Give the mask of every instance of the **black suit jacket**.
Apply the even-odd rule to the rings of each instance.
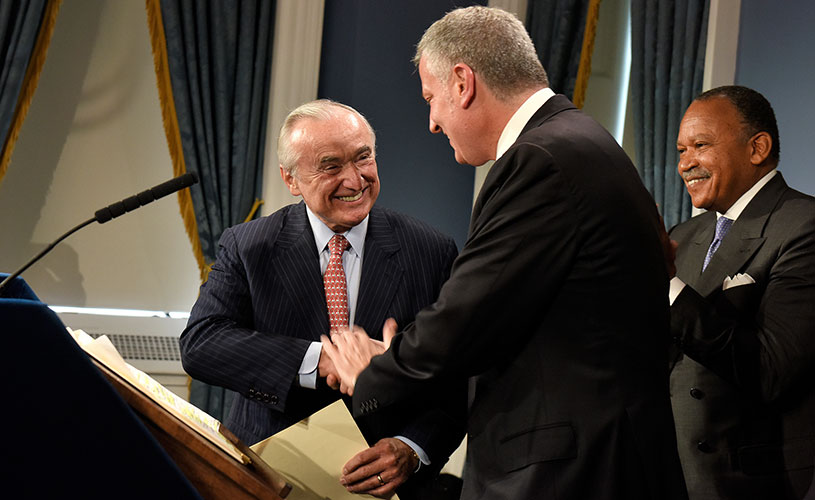
[[[564,96],[554,96],[536,112],[514,145],[491,168],[475,205],[468,239],[437,302],[417,315],[416,322],[361,374],[355,386],[354,410],[361,414],[388,406],[422,387],[457,376],[470,376],[467,458],[462,499],[664,499],[686,497],[676,450],[668,390],[668,323],[667,276],[658,235],[659,221],[655,205],[624,152],[601,126],[577,110]]]
[[[329,324],[319,260],[304,203],[285,207],[267,217],[226,229],[221,239],[218,258],[200,293],[180,342],[184,368],[190,375],[208,383],[223,386],[239,393],[225,425],[245,442],[253,444],[295,423],[340,398],[339,393],[323,385],[316,390],[299,387],[298,370],[309,344],[328,332]],[[453,240],[416,220],[376,206],[370,213],[355,321],[372,336],[380,339],[384,321],[391,316],[401,325],[411,324],[417,311],[435,300],[457,252]],[[402,435],[416,441],[428,454],[435,470],[439,470],[463,438],[466,389],[463,384],[451,392],[443,405],[435,394],[423,394],[423,404],[376,419],[357,419],[370,444],[386,436]]]
[[[671,309],[671,329],[685,355],[678,360],[671,376],[672,401],[675,414],[680,455],[692,498],[802,498],[812,477],[815,451],[815,199],[789,188],[779,173],[757,193],[732,226],[705,271],[701,272],[703,260],[714,234],[716,212],[704,213],[672,229],[671,237],[679,243],[676,262],[677,276],[688,285],[677,297]],[[723,279],[747,272],[756,282],[722,291]]]

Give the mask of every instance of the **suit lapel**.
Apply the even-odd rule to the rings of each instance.
[[[690,243],[678,257],[676,261],[677,269],[677,275],[681,277],[687,284],[698,290],[698,287],[701,280],[703,262],[714,233],[715,213],[708,212],[698,216],[699,220],[693,220],[696,222],[688,222],[697,224],[697,229]]]
[[[774,209],[787,186],[779,172],[769,183],[760,190],[747,206],[725,237],[720,247],[711,260],[706,270],[701,274],[695,288],[701,295],[706,296],[721,287],[724,279],[743,271],[744,265],[758,250],[765,241],[764,232],[767,220]],[[712,221],[709,225],[707,245],[712,241],[713,226]],[[701,259],[708,250],[705,246]],[[702,260],[699,260],[700,270]]]
[[[522,140],[524,135],[531,130],[539,126],[556,115],[564,111],[577,109],[573,103],[565,96],[558,94],[549,98],[532,116],[522,130],[516,142]],[[485,204],[489,198],[491,192],[495,186],[503,182],[502,175],[502,170],[500,166],[501,160],[498,159],[495,166],[491,167],[474,204],[468,234],[473,234],[478,226],[478,219]]]
[[[297,317],[302,321],[302,325],[296,325],[297,330],[310,333],[314,341],[319,339],[320,334],[328,332],[329,324],[323,286],[319,264],[319,256],[316,250],[313,234],[305,210],[305,204],[301,202],[291,210],[281,229],[277,242],[279,249],[277,253],[278,265],[283,291],[288,297],[293,297],[292,305],[298,312]]]
[[[374,207],[370,214],[362,265],[362,273],[355,317],[355,323],[363,327],[370,336],[378,339],[382,339],[381,326],[387,317],[390,306],[398,289],[404,271],[398,263],[395,255],[401,249],[385,216]]]

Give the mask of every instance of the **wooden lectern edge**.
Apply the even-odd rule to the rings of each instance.
[[[224,427],[219,431],[243,453],[250,458],[250,464],[243,464],[201,435],[103,364],[89,356],[92,361],[125,401],[135,412],[196,489],[206,498],[255,499],[284,500],[292,490],[291,485],[252,450]]]
[[[281,498],[286,498],[294,487],[281,475],[273,469],[255,452],[229,430],[219,422],[219,432],[239,450],[239,451],[250,459],[249,465],[260,475],[264,477],[269,483],[273,485],[274,489]]]

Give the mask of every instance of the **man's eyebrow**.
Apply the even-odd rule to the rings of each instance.
[[[340,158],[336,156],[325,156],[320,159],[320,164],[322,164],[335,163],[340,162]]]
[[[320,164],[342,163],[343,160],[337,156],[325,156],[320,159]],[[361,155],[359,154],[368,153],[372,151],[372,147],[366,145],[357,149],[354,154],[355,157]]]

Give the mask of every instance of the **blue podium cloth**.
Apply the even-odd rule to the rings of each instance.
[[[4,490],[18,492],[14,498],[56,498],[71,497],[87,499],[202,498],[141,421],[94,365],[70,335],[57,315],[40,301],[28,285],[19,276],[0,300],[0,338],[4,344],[0,350],[0,368],[6,391],[3,409]],[[8,275],[0,274],[0,282]]]

